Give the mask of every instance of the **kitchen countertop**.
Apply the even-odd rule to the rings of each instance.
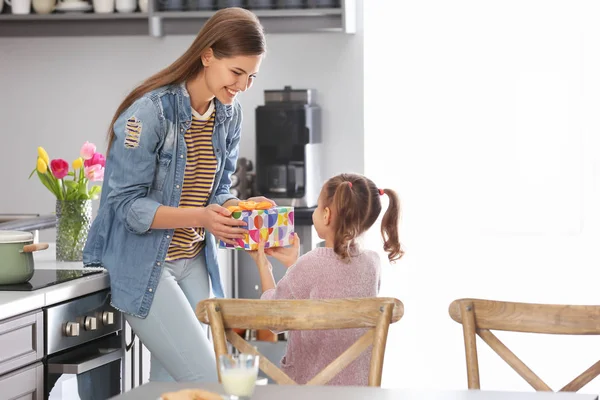
[[[44,288],[32,291],[0,291],[0,320],[15,316],[47,306],[55,304],[77,297],[105,289],[109,287],[109,279],[107,271],[101,273],[92,275]],[[51,243],[49,249],[34,253],[35,269],[83,269],[83,264],[80,262],[57,262],[55,259],[55,245]]]
[[[43,229],[54,228],[56,225],[56,215],[52,214],[41,216],[34,216],[26,218],[16,218],[13,220],[6,222],[0,223],[0,229],[4,230],[8,230],[29,231]],[[8,218],[11,215],[6,215]]]

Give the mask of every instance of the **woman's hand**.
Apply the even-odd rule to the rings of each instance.
[[[265,254],[273,257],[283,264],[287,269],[296,263],[298,258],[299,258],[300,242],[298,235],[294,233],[292,238],[290,247],[279,247],[269,248],[263,251]]]
[[[258,245],[258,249],[253,251],[248,251],[248,253],[256,263],[260,270],[262,268],[267,268],[272,269],[272,265],[267,258],[265,252],[265,247],[264,249],[265,242],[261,239]]]
[[[234,245],[237,243],[232,239],[243,239],[248,230],[240,227],[245,227],[246,223],[243,221],[231,218],[231,213],[228,209],[216,204],[211,204],[201,209],[201,226],[213,234],[218,239],[230,244]]]

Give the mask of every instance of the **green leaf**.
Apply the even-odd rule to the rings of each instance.
[[[39,173],[40,172],[36,170],[36,171],[41,183],[52,193],[56,196],[58,197],[56,191],[55,185],[53,183],[48,177],[47,175]]]
[[[64,193],[63,189],[62,180],[60,180],[56,179],[56,182],[57,190],[59,194],[59,199],[64,200]]]
[[[80,197],[85,196],[84,199],[87,198],[88,193],[87,192],[87,185],[79,185],[78,192],[78,194]]]
[[[29,175],[28,179],[29,179],[36,173],[37,169],[38,168],[34,168],[30,175]]]
[[[62,200],[62,193],[61,188],[58,181],[54,176],[50,170],[49,168],[45,174],[39,174],[38,172],[38,175],[43,176],[47,183],[52,186],[51,190],[57,198]]]
[[[78,190],[78,186],[77,182],[67,180],[69,181],[64,181],[64,183],[70,191],[71,190]]]
[[[91,199],[96,200],[97,200],[101,191],[101,187],[99,186],[94,186],[90,189],[89,194]]]
[[[65,196],[65,200],[78,200],[78,189],[75,182],[69,181],[65,181],[64,183],[66,188],[67,188]]]

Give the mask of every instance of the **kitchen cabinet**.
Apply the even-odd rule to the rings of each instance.
[[[19,316],[0,322],[0,375],[10,371],[32,363],[39,360],[43,357],[44,346],[43,335],[43,314],[41,310],[25,315]],[[0,388],[0,393],[4,392]]]
[[[214,11],[161,11],[157,6],[158,1],[149,1],[147,12],[99,14],[93,13],[54,13],[45,15],[37,14],[18,15],[8,14],[6,9],[0,16],[0,37],[14,36],[25,37],[70,36],[102,36],[147,35],[158,37],[169,35],[196,35],[204,22],[213,15]],[[333,8],[264,9],[251,10],[259,17],[267,33],[339,32],[351,34],[356,32],[356,0],[341,0],[340,6]]]
[[[122,320],[119,314],[108,306],[109,278],[106,271],[32,290],[0,290],[0,399],[20,399],[43,400],[46,396],[46,383],[58,391],[72,389],[71,384],[57,385],[56,374],[51,371],[64,367],[69,368],[57,381],[66,382],[73,378],[78,379],[82,368],[95,365],[92,383],[86,389],[100,386],[121,389],[124,358],[117,359],[114,351],[104,353],[106,348],[115,349],[123,345],[119,332]],[[79,263],[56,262],[54,258],[54,244],[50,251],[34,254],[36,272],[53,272],[81,267]],[[66,336],[65,323],[83,323],[82,317],[105,316],[105,311],[114,311],[112,324],[108,315],[98,323],[95,330],[86,331],[84,325],[78,336]],[[67,365],[62,358],[68,358],[72,363]],[[97,384],[99,371],[101,382]],[[111,374],[104,373],[110,369]],[[110,346],[105,344],[110,340]]]
[[[2,393],[2,398],[16,400],[44,400],[44,368],[41,362],[13,372],[4,376],[0,377],[0,393]]]

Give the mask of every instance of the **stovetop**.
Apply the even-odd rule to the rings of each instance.
[[[104,270],[98,269],[36,269],[33,276],[29,282],[21,284],[5,285],[0,285],[0,291],[31,291],[51,286],[90,275],[100,273]]]

